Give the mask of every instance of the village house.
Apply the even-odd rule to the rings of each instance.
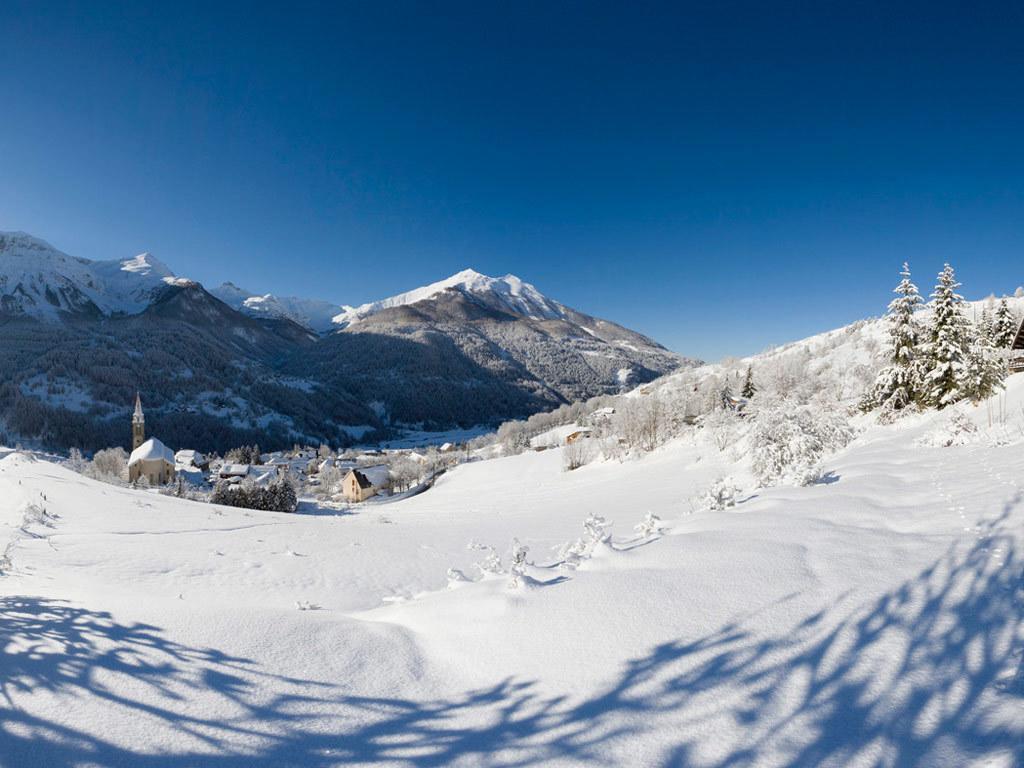
[[[568,445],[572,444],[582,439],[589,438],[592,434],[592,430],[585,427],[574,431],[567,435],[565,439],[565,444]]]
[[[133,449],[128,462],[129,481],[133,483],[143,479],[152,485],[163,485],[173,481],[175,477],[175,454],[157,438],[145,439],[145,422],[139,394],[137,393],[136,403],[132,419],[132,443]]]
[[[373,496],[386,489],[390,481],[390,469],[386,464],[377,466],[353,468],[345,476],[342,481],[342,493],[346,501],[354,503],[361,502]]]
[[[200,452],[192,449],[178,450],[175,456],[175,461],[177,465],[188,468],[194,468],[204,472],[208,470],[211,462]]]

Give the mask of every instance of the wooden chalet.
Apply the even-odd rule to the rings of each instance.
[[[1011,347],[1008,364],[1010,374],[1024,371],[1024,320],[1022,320]]]

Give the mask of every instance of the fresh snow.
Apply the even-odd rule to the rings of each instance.
[[[26,314],[43,319],[56,319],[61,312],[75,312],[84,308],[75,299],[90,302],[103,314],[136,314],[149,306],[155,292],[166,283],[181,283],[166,265],[147,252],[124,260],[94,261],[69,256],[42,240],[22,232],[0,232],[0,296],[8,296],[19,302]]]
[[[441,477],[430,491],[383,506],[356,506],[337,516],[289,515],[224,508],[100,484],[47,461],[0,450],[0,632],[4,649],[0,760],[5,766],[78,765],[242,766],[361,765],[988,766],[1019,766],[1024,735],[1022,547],[1024,543],[1024,377],[1017,376],[1004,396],[1009,423],[990,428],[988,406],[914,416],[892,426],[869,425],[847,449],[826,459],[824,481],[809,487],[754,488],[747,469],[699,437],[678,440],[637,461],[597,462],[566,474],[558,449],[462,465]],[[612,537],[570,569],[557,567],[563,545],[580,537],[587,515],[605,517]],[[697,499],[726,472],[741,489],[735,508],[710,512]],[[974,424],[970,439],[952,448],[926,447],[921,438],[950,431],[954,412]],[[509,556],[514,538],[529,551],[512,588]],[[664,520],[663,533],[644,536],[632,530],[650,512]]]
[[[210,292],[233,308],[255,317],[286,318],[318,333],[327,332],[334,327],[333,319],[343,308],[339,305],[326,301],[293,297],[279,297],[272,294],[256,295],[229,282],[225,282]]]
[[[342,327],[348,326],[385,309],[412,304],[432,298],[448,290],[455,289],[471,294],[486,295],[496,299],[511,311],[522,315],[539,319],[555,319],[564,317],[565,311],[561,305],[547,298],[533,286],[510,274],[500,278],[489,277],[471,269],[466,269],[440,281],[385,299],[364,304],[358,307],[347,307],[333,319],[334,323]]]

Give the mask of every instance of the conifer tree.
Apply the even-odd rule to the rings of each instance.
[[[927,360],[927,399],[930,404],[941,409],[962,400],[970,394],[968,375],[969,327],[961,309],[964,298],[955,292],[960,287],[952,267],[947,263],[939,274],[935,290],[931,295],[934,300],[934,311],[929,337]]]
[[[986,308],[973,331],[968,354],[968,377],[966,395],[976,402],[989,397],[1003,385],[1005,366],[1002,357],[994,344],[994,323]]]
[[[880,371],[873,386],[862,403],[862,408],[867,411],[879,407],[890,416],[912,405],[921,403],[924,399],[924,384],[920,354],[921,330],[915,318],[915,313],[923,301],[916,286],[912,281],[908,265],[904,263],[899,284],[894,290],[896,297],[888,305],[889,334],[888,365]]]
[[[733,401],[734,397],[732,389],[727,379],[723,385],[719,393],[720,403],[720,407],[727,410],[733,408]]]
[[[1005,297],[1000,301],[995,313],[993,332],[993,345],[998,349],[1009,349],[1015,339],[1018,324]]]
[[[741,392],[741,396],[749,400],[756,394],[757,389],[754,382],[752,370],[752,366],[748,365],[744,383]]]

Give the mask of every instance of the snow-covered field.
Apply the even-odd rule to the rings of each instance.
[[[222,508],[99,484],[51,463],[0,450],[0,681],[0,765],[9,766],[527,765],[816,766],[1011,766],[1023,764],[1024,714],[1022,547],[1024,543],[1024,377],[1015,377],[1005,398],[1011,423],[950,448],[924,447],[949,414],[927,414],[891,427],[871,426],[826,465],[825,481],[811,487],[759,489],[722,453],[703,441],[679,440],[638,461],[596,463],[566,474],[558,450],[462,465],[421,496],[340,516],[287,515]],[[594,512],[614,521],[612,547],[602,546],[576,569],[555,568],[559,546],[581,535],[583,519]],[[529,547],[530,568],[514,589],[508,575],[482,577],[472,566],[494,546],[505,562],[513,537]],[[707,512],[692,500],[727,472],[745,489],[734,509]],[[661,536],[638,537],[632,529],[650,511],[668,523]],[[984,406],[969,413],[980,426],[988,423]]]

